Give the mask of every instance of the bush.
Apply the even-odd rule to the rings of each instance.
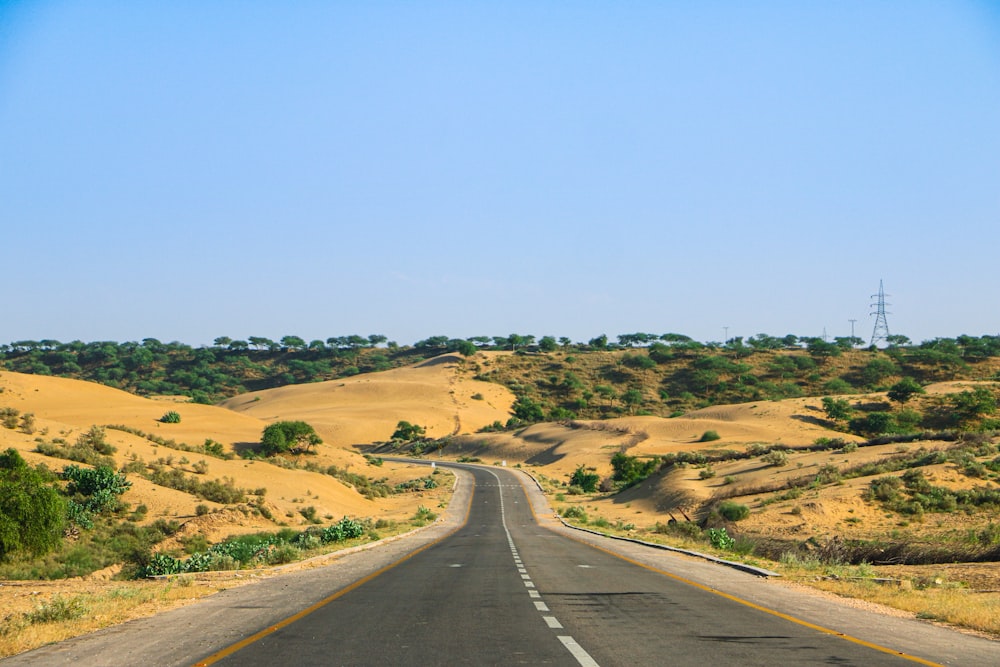
[[[82,597],[67,598],[57,595],[47,603],[40,604],[33,611],[26,613],[26,620],[33,624],[66,621],[80,618],[87,614],[89,610]]]
[[[433,521],[437,518],[437,514],[422,505],[418,507],[418,509],[414,516],[413,521],[414,524],[420,526],[424,525],[429,522]]]
[[[584,493],[591,493],[596,492],[600,481],[600,476],[595,472],[590,471],[581,464],[570,477],[570,485],[580,488]]]
[[[719,440],[721,437],[715,430],[709,430],[704,432],[698,442],[707,442]]]
[[[709,540],[713,547],[726,551],[730,550],[736,545],[736,541],[733,537],[729,536],[724,526],[723,528],[711,528],[708,530],[709,536]]]
[[[731,501],[723,501],[717,508],[718,514],[728,521],[735,522],[749,517],[750,510],[748,506]]]
[[[106,433],[104,428],[96,425],[94,425],[87,431],[81,434],[77,439],[76,446],[84,449],[88,448],[102,455],[109,456],[113,454],[117,451],[115,447],[109,444],[105,439]]]
[[[762,461],[773,466],[780,467],[788,464],[788,455],[786,451],[775,449],[770,451],[760,458]]]
[[[645,479],[658,469],[660,461],[657,456],[646,460],[641,460],[637,457],[618,452],[612,457],[611,462],[614,471],[611,479],[618,483],[620,488],[627,488]]]
[[[571,506],[564,508],[561,513],[564,518],[569,519],[573,519],[586,524],[588,520],[588,516],[583,507],[578,505],[571,505]]]
[[[12,430],[17,428],[20,411],[15,408],[8,407],[0,408],[0,423],[2,423],[4,427]]]
[[[181,417],[179,413],[175,411],[169,411],[160,417],[159,421],[163,423],[181,423]]]
[[[396,429],[390,439],[397,442],[402,442],[407,443],[416,441],[424,437],[426,432],[425,427],[414,424],[404,420],[402,420],[397,423]]]

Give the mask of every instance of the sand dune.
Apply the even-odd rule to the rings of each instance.
[[[2,372],[0,376],[0,405],[35,415],[36,432],[29,434],[0,427],[0,448],[15,447],[31,464],[44,463],[57,471],[71,462],[35,453],[36,439],[72,442],[92,426],[122,425],[159,437],[198,447],[207,437],[221,443],[226,451],[257,443],[268,421],[215,406],[171,403],[143,398],[97,384],[62,378]],[[250,491],[267,490],[263,498],[277,519],[295,525],[304,521],[298,510],[313,506],[319,516],[345,516],[374,517],[409,514],[413,499],[402,496],[372,501],[330,475],[302,470],[287,470],[263,461],[224,460],[162,446],[136,434],[108,428],[105,439],[117,449],[114,455],[118,467],[134,460],[168,465],[202,481],[231,479],[235,486]],[[149,519],[171,517],[202,526],[209,539],[223,538],[226,534],[275,526],[262,518],[226,526],[210,518],[196,516],[198,505],[220,510],[221,505],[148,482],[136,474],[128,475],[133,485],[122,499],[133,507],[146,505]],[[324,467],[333,465],[375,478],[386,477],[390,484],[424,475],[426,471],[388,465],[383,468],[371,468],[359,454],[336,447],[324,447],[308,460]],[[181,414],[181,423],[167,424],[157,421],[169,409]],[[194,464],[204,461],[208,469],[199,475]]]
[[[475,431],[495,421],[507,422],[514,397],[506,388],[496,384],[473,380],[463,368],[464,360],[459,354],[441,355],[418,365],[344,379],[283,387],[244,394],[222,402],[222,407],[269,422],[280,419],[304,420],[310,423],[327,443],[343,447],[389,440],[401,420],[424,426],[429,437],[436,438]]]

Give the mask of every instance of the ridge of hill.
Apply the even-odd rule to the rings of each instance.
[[[177,342],[163,343],[150,337],[140,342],[21,341],[0,346],[0,370],[91,380],[142,395],[183,395],[196,402],[212,403],[248,392],[310,382],[334,380],[412,365],[451,351],[483,358],[480,378],[508,386],[515,394],[537,398],[546,419],[583,418],[590,419],[645,413],[664,416],[709,405],[830,394],[856,393],[887,388],[893,378],[910,377],[923,384],[940,381],[997,379],[1000,368],[1000,336],[961,337],[911,344],[899,335],[888,349],[852,347],[859,340],[839,339],[836,344],[813,338],[755,336],[745,341],[738,337],[725,344],[699,343],[678,334],[620,336],[618,346],[601,336],[585,344],[545,337],[536,345],[533,335],[503,337],[476,337],[465,340],[436,336],[407,347],[385,342],[385,336],[348,336],[308,342],[290,335],[277,342],[255,336],[243,341],[220,337],[214,346],[194,348]]]

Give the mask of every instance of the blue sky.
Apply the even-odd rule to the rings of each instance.
[[[872,336],[871,296],[885,280],[891,332],[921,339],[1000,333],[997,258],[1000,245],[1000,2],[783,2],[131,2],[0,2],[0,252],[4,289],[0,340],[176,340],[198,346],[220,336],[315,337],[379,333],[405,345],[433,335],[554,335],[584,341],[601,334],[680,332],[705,341],[759,333],[840,336]]]

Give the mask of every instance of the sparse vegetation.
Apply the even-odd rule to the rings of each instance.
[[[158,420],[163,423],[173,424],[181,422],[181,415],[176,411],[168,411]]]

